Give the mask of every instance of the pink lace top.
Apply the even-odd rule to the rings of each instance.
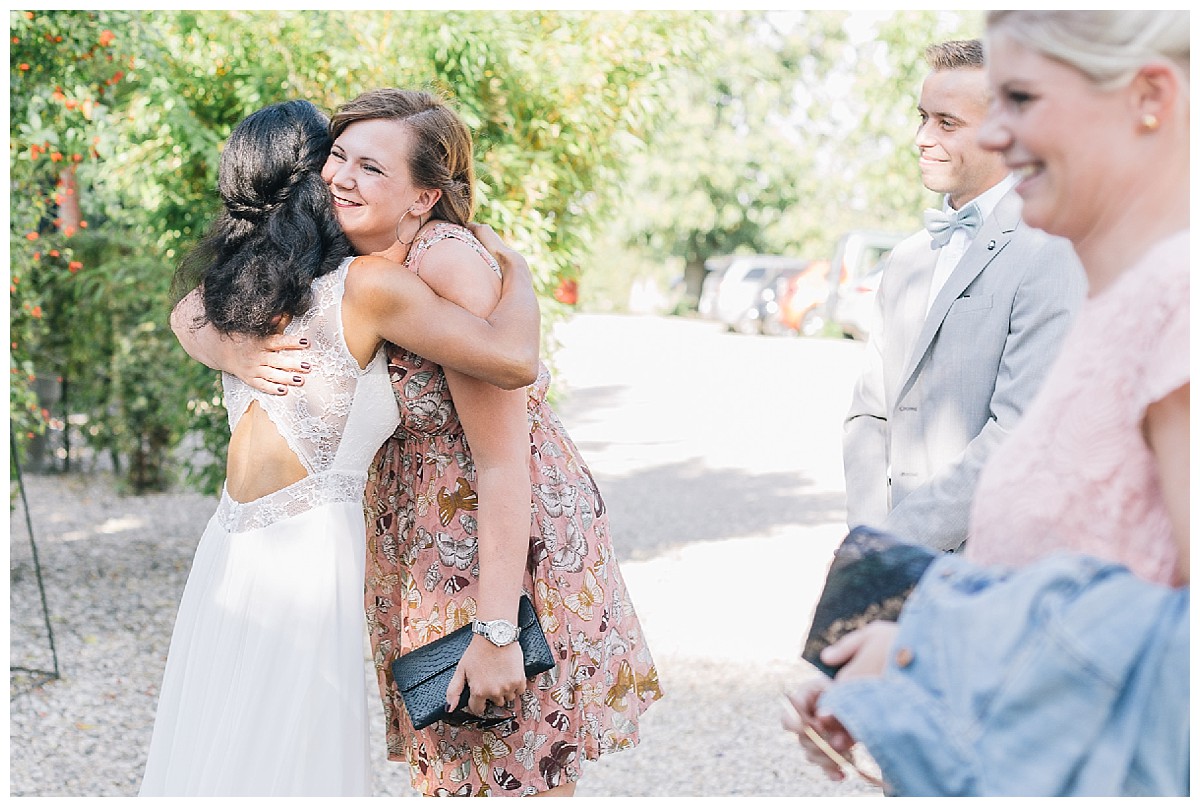
[[[995,450],[981,474],[973,503],[966,557],[978,563],[1023,565],[1058,550],[1073,550],[1122,563],[1147,580],[1169,584],[1178,557],[1154,459],[1143,437],[1142,422],[1148,406],[1189,382],[1189,235],[1186,230],[1162,241],[1100,293],[1087,299],[1041,391],[1009,438]]]

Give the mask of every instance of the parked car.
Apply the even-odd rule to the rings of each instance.
[[[763,289],[782,275],[790,276],[803,270],[809,262],[802,259],[770,255],[750,255],[746,256],[726,256],[710,259],[706,264],[707,274],[703,283],[699,309],[701,316],[724,323],[731,329],[746,332],[758,332],[758,307]]]
[[[829,289],[825,305],[826,317],[831,323],[839,324],[844,320],[851,323],[851,327],[864,335],[854,338],[865,338],[865,330],[859,331],[863,324],[855,319],[862,314],[857,310],[845,316],[838,311],[849,297],[857,298],[864,294],[874,294],[870,287],[872,281],[878,287],[876,278],[864,285],[863,280],[875,269],[896,244],[903,240],[906,234],[880,231],[858,230],[844,234],[836,245],[829,278]],[[850,337],[855,335],[843,327],[843,333]],[[857,300],[853,303],[845,304],[859,306],[863,301]]]
[[[829,260],[810,261],[803,270],[792,275],[777,278],[773,284],[762,291],[758,318],[761,332],[768,335],[791,335],[818,336],[824,331],[826,320],[824,315],[828,286]]]
[[[834,324],[848,337],[865,341],[869,335],[875,299],[883,273],[883,263],[877,263],[853,285],[844,287],[839,291],[840,299],[837,305]]]

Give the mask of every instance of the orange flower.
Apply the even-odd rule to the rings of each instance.
[[[106,47],[114,41],[115,35],[109,30],[103,30],[99,37],[99,44],[104,47]]]
[[[32,257],[35,261],[39,260],[41,256],[41,252],[35,252]]]
[[[34,306],[31,311],[31,314],[34,318],[39,319],[42,317],[42,310],[40,306]]]
[[[83,158],[81,154],[75,152],[72,156],[72,160],[77,163],[82,161]]]
[[[60,90],[56,89],[52,94],[52,99],[57,102],[65,102],[66,98],[65,94]]]
[[[30,155],[31,159],[37,159],[37,158],[41,152],[40,146],[33,144],[29,146]]]
[[[62,160],[62,154],[57,151],[50,153],[50,157],[53,162],[57,162]]]
[[[25,15],[29,20],[33,20],[34,18],[34,13],[32,12],[26,12]]]
[[[30,69],[30,65],[27,63],[21,63],[18,68],[22,71],[27,71]]]
[[[76,230],[75,226],[68,226],[63,228],[63,233],[66,237],[70,237],[74,235]]]
[[[14,36],[13,38],[12,36],[12,44],[19,44],[19,40],[20,41],[18,37]]]
[[[77,105],[77,102],[73,99],[68,99],[65,101],[65,105],[68,110],[74,109]]]
[[[37,240],[39,236],[37,232],[28,232],[25,237],[31,241]]]
[[[81,220],[79,223],[79,227],[85,229],[87,228],[88,224],[85,220]]]
[[[69,272],[74,273],[82,269],[83,265],[80,261],[71,261],[68,266]]]
[[[60,252],[56,249],[51,249],[48,254],[52,257],[58,257],[60,256]]]

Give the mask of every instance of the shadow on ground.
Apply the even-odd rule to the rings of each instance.
[[[698,458],[664,465],[618,477],[597,474],[596,479],[608,509],[614,547],[620,560],[649,560],[671,549],[695,543],[771,533],[773,529],[812,526],[844,520],[844,496],[839,493],[804,491],[812,484],[796,473],[749,473],[733,469],[707,469]]]

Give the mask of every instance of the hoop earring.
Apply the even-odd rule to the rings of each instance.
[[[414,232],[413,237],[407,241],[402,238],[400,234],[400,227],[404,220],[413,212],[411,208],[404,213],[404,214],[397,223],[396,228],[396,237],[398,242],[405,246],[410,246],[415,240],[423,224],[420,215],[417,216],[418,225]]]
[[[1159,126],[1159,120],[1154,114],[1147,113],[1142,116],[1140,123],[1147,131],[1155,131]]]

